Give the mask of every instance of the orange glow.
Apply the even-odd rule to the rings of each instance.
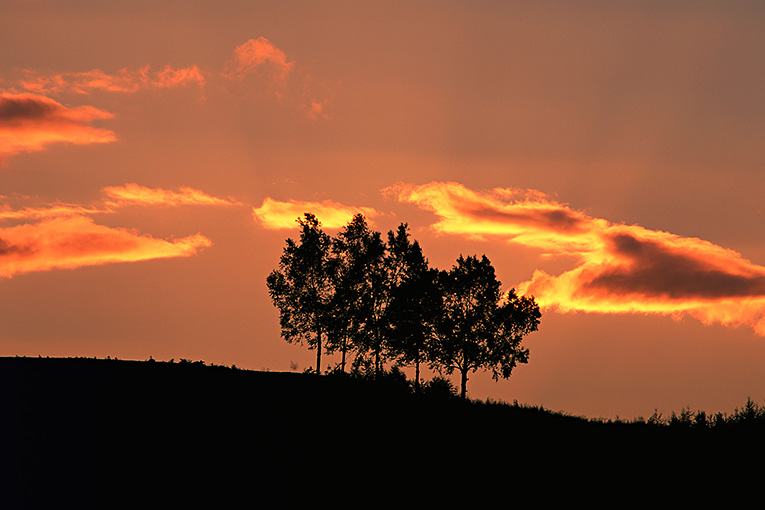
[[[19,209],[14,209],[8,204],[3,204],[0,208],[0,220],[34,220],[62,216],[98,214],[112,212],[108,210],[89,207],[73,204],[59,204],[43,207],[26,207]]]
[[[256,220],[260,221],[264,228],[271,229],[294,229],[298,218],[302,217],[304,213],[309,212],[315,214],[324,228],[340,228],[346,225],[356,213],[361,213],[368,219],[381,215],[378,211],[368,207],[359,207],[349,206],[329,200],[318,202],[304,202],[291,200],[287,202],[277,201],[267,196],[260,208],[253,208],[253,215]]]
[[[171,241],[140,234],[132,230],[121,228],[112,228],[95,224],[92,219],[82,216],[68,216],[35,223],[0,229],[0,278],[8,278],[18,274],[62,268],[72,268],[121,262],[131,262],[162,258],[185,257],[196,254],[199,250],[211,246],[211,241],[201,234],[197,234]]]
[[[110,130],[89,126],[89,122],[114,117],[111,113],[89,106],[69,108],[47,97],[29,93],[18,94],[0,93],[0,154],[11,154],[41,150],[50,143],[67,143],[80,144],[107,143],[116,140],[115,134]]]
[[[447,234],[457,234],[475,238],[484,238],[490,235],[500,235],[516,243],[553,252],[569,254],[592,251],[600,241],[596,232],[603,220],[595,220],[554,201],[535,190],[518,190],[510,188],[497,188],[487,193],[473,191],[458,183],[452,182],[432,182],[425,185],[397,184],[384,189],[382,193],[403,202],[412,203],[435,213],[440,220],[431,227],[437,232]]]
[[[233,205],[241,205],[234,200],[220,198],[209,195],[200,190],[188,187],[181,187],[179,192],[157,188],[150,188],[133,183],[129,183],[121,186],[103,187],[102,191],[110,198],[105,203],[110,206],[141,205],[149,206],[166,205],[176,206],[181,205],[202,205],[206,206]]]
[[[81,72],[72,72],[48,76],[40,76],[32,71],[27,71],[27,79],[21,80],[20,85],[28,91],[43,94],[57,93],[70,91],[82,94],[88,94],[92,91],[97,90],[112,92],[131,93],[148,88],[169,88],[193,84],[204,85],[205,79],[198,67],[194,65],[186,68],[174,68],[167,65],[162,71],[151,73],[150,66],[146,65],[142,68],[135,70],[122,69],[116,73],[110,75],[99,69]]]
[[[634,225],[613,224],[603,219],[593,218],[550,199],[536,191],[524,192],[508,189],[495,189],[489,192],[476,192],[454,182],[433,182],[422,186],[401,184],[382,190],[401,201],[415,204],[436,214],[439,219],[432,227],[439,232],[474,237],[498,236],[513,243],[544,250],[546,255],[573,255],[579,259],[579,266],[556,276],[541,270],[535,271],[531,279],[518,285],[519,293],[535,296],[541,307],[565,312],[632,313],[655,313],[678,317],[687,314],[708,324],[717,323],[733,326],[748,325],[761,335],[765,335],[765,267],[754,264],[736,252],[697,238],[683,237]]]
[[[153,82],[154,87],[169,88],[196,83],[202,86],[205,84],[205,79],[202,73],[198,67],[196,65],[185,68],[175,69],[170,66],[166,66],[163,70],[157,73]]]
[[[288,61],[286,56],[283,51],[275,47],[269,40],[264,37],[259,37],[256,39],[251,39],[236,48],[234,52],[234,57],[229,63],[226,68],[227,75],[232,76],[242,77],[268,64],[273,71],[276,79],[282,82],[286,80],[295,63]]]
[[[116,208],[128,206],[230,206],[243,204],[232,199],[226,199],[212,196],[200,190],[188,187],[181,187],[178,192],[159,188],[150,188],[133,183],[120,186],[103,187],[102,191],[106,198],[93,205],[89,206],[57,202],[40,206],[25,206],[14,209],[9,203],[0,205],[0,220],[36,220],[61,216],[86,215],[114,213]]]
[[[320,118],[329,119],[328,115],[324,112],[325,102],[318,102],[312,101],[308,109],[307,117],[314,120]]]

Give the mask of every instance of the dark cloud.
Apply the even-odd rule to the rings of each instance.
[[[583,219],[570,210],[555,209],[547,210],[538,208],[532,209],[503,210],[480,204],[475,207],[469,206],[465,208],[467,215],[476,220],[485,219],[501,222],[509,222],[557,231],[570,232],[582,231],[587,225]]]
[[[48,101],[41,97],[24,95],[18,96],[0,96],[0,123],[5,123],[23,120],[47,118],[55,114],[58,109],[55,103]]]
[[[614,265],[604,269],[589,281],[583,282],[580,291],[585,294],[606,292],[616,295],[638,294],[647,298],[665,298],[679,300],[697,299],[712,300],[723,298],[758,297],[765,297],[765,274],[751,271],[740,272],[738,267],[719,268],[704,259],[695,255],[693,251],[681,251],[653,241],[641,240],[626,234],[617,234],[611,239],[614,252],[624,257],[627,263],[622,265]]]
[[[49,143],[63,143],[82,144],[107,143],[116,140],[115,134],[109,130],[94,127],[89,125],[92,121],[111,118],[112,114],[91,106],[67,107],[47,97],[30,93],[16,94],[0,92],[0,155],[43,150]]]
[[[32,246],[28,245],[21,245],[10,242],[3,238],[0,238],[0,257],[15,256],[24,256],[31,255],[35,250]]]
[[[537,194],[519,198],[499,188],[488,192],[475,192],[457,183],[432,183],[420,186],[401,184],[392,189],[400,200],[413,203],[435,212],[440,221],[434,225],[439,231],[471,236],[489,235],[504,236],[515,243],[542,249],[550,255],[573,255],[579,262],[574,268],[554,276],[538,268],[530,279],[517,285],[519,293],[534,295],[541,306],[566,312],[625,313],[656,313],[677,316],[689,314],[706,323],[715,322],[728,325],[749,324],[757,333],[765,336],[765,267],[754,264],[736,252],[697,238],[683,237],[634,225],[614,224],[604,219],[594,218]]]

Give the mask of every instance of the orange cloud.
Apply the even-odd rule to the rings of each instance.
[[[112,212],[106,209],[101,209],[74,204],[56,204],[43,207],[26,207],[19,209],[14,209],[8,204],[3,204],[0,208],[0,220],[36,220],[54,217],[80,215],[88,215]]]
[[[288,60],[283,51],[277,48],[267,39],[263,37],[259,37],[256,39],[251,39],[236,48],[232,59],[226,67],[226,75],[232,76],[242,77],[266,66],[271,70],[275,79],[281,82],[286,80],[295,63]]]
[[[328,119],[329,121],[330,117],[324,112],[325,105],[326,107],[326,102],[321,102],[311,101],[309,106],[306,107],[307,111],[306,116],[310,119],[315,120],[321,118]]]
[[[373,208],[348,206],[329,200],[318,202],[304,202],[291,200],[287,202],[277,201],[267,196],[260,208],[253,208],[253,217],[260,222],[266,229],[294,229],[298,218],[300,218],[307,212],[313,213],[320,220],[323,227],[328,228],[340,228],[346,225],[356,213],[360,213],[369,219],[381,214]]]
[[[97,90],[112,92],[131,93],[150,88],[170,88],[193,84],[204,85],[205,79],[201,71],[196,65],[185,68],[174,68],[167,65],[162,71],[151,73],[148,65],[134,71],[123,69],[113,74],[106,73],[99,69],[82,72],[74,72],[58,74],[51,76],[41,76],[32,71],[27,71],[27,78],[20,81],[20,85],[29,91],[41,94],[47,94],[65,92],[74,92],[82,94],[88,94],[92,91]]]
[[[200,190],[188,187],[181,187],[179,192],[157,188],[150,188],[133,183],[129,183],[121,186],[112,186],[101,189],[110,198],[105,203],[110,206],[139,205],[169,205],[173,206],[182,205],[240,205],[239,202],[229,199],[218,198],[207,194]]]
[[[398,184],[383,191],[403,202],[413,203],[436,214],[439,219],[432,227],[439,232],[469,236],[498,237],[514,243],[543,250],[547,255],[574,255],[579,261],[575,268],[555,276],[541,270],[535,271],[530,280],[517,286],[520,293],[533,295],[542,307],[564,312],[627,313],[655,313],[680,317],[690,315],[708,324],[717,323],[733,326],[748,325],[761,335],[765,335],[765,267],[754,264],[736,252],[696,238],[683,237],[634,225],[615,224],[574,210],[539,193],[500,188],[485,192],[476,192],[456,183],[433,182],[425,185]]]
[[[67,143],[80,144],[107,143],[116,140],[115,134],[109,130],[90,126],[89,122],[114,117],[110,113],[88,106],[69,108],[47,97],[29,93],[16,94],[0,92],[0,154],[12,154],[42,150],[49,143]]]
[[[215,197],[193,188],[187,187],[181,187],[179,192],[157,188],[150,188],[133,183],[120,186],[106,187],[102,189],[105,199],[91,206],[63,203],[59,202],[35,206],[26,206],[14,208],[8,203],[0,204],[0,220],[36,220],[64,216],[102,214],[115,212],[115,208],[133,205],[144,206],[177,206],[184,205],[207,206],[221,206],[242,205],[234,200]],[[8,198],[0,195],[0,199]]]
[[[112,228],[95,224],[92,219],[82,216],[69,216],[45,220],[41,222],[0,229],[0,278],[8,278],[18,274],[64,268],[72,268],[121,262],[132,262],[163,258],[191,256],[212,244],[208,238],[198,234],[175,240],[158,239],[123,228]]]

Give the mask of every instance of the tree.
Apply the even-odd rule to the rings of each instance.
[[[493,267],[485,255],[479,260],[476,256],[460,257],[449,272],[443,271],[439,272],[439,281],[443,295],[443,309],[437,329],[437,340],[431,352],[431,365],[434,369],[451,374],[455,369],[461,373],[460,392],[462,398],[466,398],[466,389],[469,374],[479,369],[491,369],[494,379],[510,377],[513,368],[519,363],[528,363],[529,351],[520,344],[524,336],[537,330],[541,315],[538,306],[531,297],[518,297],[513,289],[503,295]]]
[[[370,230],[363,215],[357,213],[338,235],[333,244],[333,249],[337,262],[336,292],[334,312],[336,321],[333,338],[333,348],[343,350],[342,366],[344,371],[345,357],[348,349],[352,348],[356,353],[356,361],[361,362],[365,356],[372,355],[376,374],[382,370],[385,330],[384,323],[389,287],[388,274],[385,262],[385,247],[380,233]]]
[[[306,342],[309,347],[317,349],[316,372],[321,374],[322,339],[328,329],[329,321],[329,311],[334,294],[333,275],[335,264],[331,255],[331,238],[321,230],[319,220],[312,213],[305,213],[304,218],[297,220],[301,228],[299,243],[288,238],[280,260],[279,269],[271,272],[267,278],[267,285],[270,296],[280,313],[281,335],[289,342]]]
[[[390,283],[390,301],[386,310],[387,344],[388,353],[402,364],[415,366],[414,388],[417,393],[420,388],[420,366],[426,359],[427,350],[434,331],[436,317],[440,310],[440,295],[437,284],[437,271],[428,267],[428,263],[417,241],[410,242],[407,224],[402,223],[395,232],[388,232],[387,255]]]

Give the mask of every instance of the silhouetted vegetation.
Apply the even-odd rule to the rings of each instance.
[[[529,333],[537,330],[541,314],[533,298],[518,297],[512,288],[504,297],[493,268],[486,256],[481,258],[460,256],[455,266],[448,273],[442,272],[440,276],[443,300],[434,346],[430,355],[435,368],[448,374],[455,370],[460,372],[461,397],[465,398],[468,374],[480,369],[491,369],[494,379],[510,377],[513,368],[519,363],[527,363],[530,351],[520,345],[522,338]]]
[[[234,505],[291,506],[302,495],[319,494],[339,484],[344,498],[382,497],[399,499],[416,486],[430,502],[455,484],[465,491],[483,490],[490,475],[505,480],[543,480],[542,487],[588,487],[594,482],[626,490],[647,480],[677,482],[677,471],[700,477],[743,469],[762,447],[765,424],[765,408],[751,401],[730,415],[683,410],[666,418],[656,413],[648,419],[620,420],[586,419],[534,406],[462,399],[450,380],[435,376],[417,392],[397,367],[376,372],[373,360],[345,373],[338,369],[327,375],[242,370],[187,360],[179,362],[41,358],[0,358],[0,439],[1,501],[4,508],[178,508],[193,507],[230,508]],[[406,460],[414,460],[414,469],[405,469]]]
[[[334,272],[330,250],[332,245],[331,239],[319,227],[319,223],[314,215],[306,214],[304,219],[300,220],[301,233],[299,243],[289,238],[281,258],[279,271],[274,271],[268,276],[267,283],[270,295],[280,312],[280,321],[282,336],[289,342],[305,342],[317,351],[316,372],[321,373],[322,342],[330,323],[334,289],[332,280]]]
[[[529,350],[520,344],[524,337],[537,329],[541,315],[533,298],[516,295],[514,288],[504,293],[487,256],[460,256],[451,271],[431,269],[417,241],[410,240],[407,224],[403,223],[383,241],[381,233],[370,230],[363,215],[357,214],[333,239],[324,234],[316,217],[308,212],[298,222],[301,229],[299,242],[288,238],[278,268],[267,277],[269,293],[280,314],[282,336],[289,342],[304,342],[317,351],[316,373],[321,373],[321,350],[340,354],[339,370],[345,373],[350,357],[352,370],[371,366],[376,377],[386,371],[386,364],[415,367],[414,388],[419,391],[421,366],[425,364],[438,373],[460,372],[460,395],[465,399],[469,374],[478,370],[491,370],[494,379],[509,378],[516,364],[529,362]]]

